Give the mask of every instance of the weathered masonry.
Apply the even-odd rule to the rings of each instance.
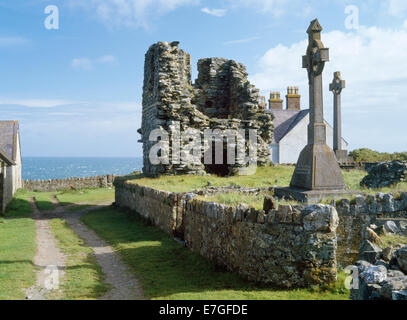
[[[30,191],[37,191],[50,192],[71,189],[101,188],[107,188],[113,186],[114,175],[105,175],[101,176],[90,177],[74,178],[42,180],[23,180],[23,188]]]
[[[139,214],[173,237],[183,238],[188,248],[217,263],[251,280],[285,287],[296,286],[305,286],[332,281],[335,277],[337,266],[341,268],[354,264],[358,259],[359,249],[369,238],[368,227],[373,224],[381,225],[388,219],[394,220],[407,218],[407,193],[367,195],[357,195],[354,200],[344,199],[338,201],[332,206],[321,205],[309,206],[281,205],[277,208],[271,208],[266,205],[263,210],[254,210],[244,205],[233,207],[194,199],[194,193],[175,193],[158,190],[128,182],[119,177],[115,180],[116,194],[116,204]],[[222,189],[212,192],[226,192]],[[264,192],[271,192],[269,188]]]
[[[235,174],[237,169],[246,166],[238,161],[234,164],[228,164],[225,158],[221,164],[216,163],[205,165],[202,157],[192,154],[182,154],[180,161],[174,161],[172,151],[172,139],[176,136],[178,131],[185,132],[189,129],[199,130],[203,141],[205,129],[220,130],[235,129],[258,130],[257,147],[258,165],[266,165],[269,161],[269,145],[272,139],[273,130],[272,123],[272,114],[267,109],[265,98],[259,95],[259,91],[248,80],[245,66],[232,60],[217,58],[200,59],[198,63],[198,78],[193,85],[191,79],[191,59],[189,54],[178,48],[179,42],[159,42],[150,47],[145,57],[143,97],[142,127],[139,131],[143,145],[143,172],[148,175],[171,174],[195,174],[212,173],[222,175]],[[150,141],[150,133],[156,129],[167,132],[170,140],[169,163],[155,165],[151,163],[149,157],[151,149],[157,141]],[[179,137],[181,147],[191,142],[184,134]],[[202,155],[210,146],[202,144]]]
[[[321,205],[293,210],[283,206],[278,210],[257,211],[246,206],[233,207],[201,201],[194,198],[192,194],[180,194],[162,191],[126,182],[121,179],[115,179],[116,205],[135,211],[156,226],[172,236],[184,239],[187,248],[250,280],[283,287],[305,287],[335,281],[336,277],[336,253],[337,243],[336,230],[338,223],[338,216],[334,207]]]

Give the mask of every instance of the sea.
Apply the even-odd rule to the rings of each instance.
[[[121,175],[129,174],[135,171],[141,171],[143,159],[141,158],[111,158],[105,157],[101,158],[93,157],[22,157],[22,176],[23,180],[38,180],[59,179],[75,177],[89,177],[108,174]]]

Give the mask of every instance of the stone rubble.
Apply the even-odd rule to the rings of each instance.
[[[389,247],[377,253],[376,258],[370,261],[359,261],[355,264],[359,271],[358,284],[358,288],[352,289],[351,292],[351,298],[355,300],[406,300],[407,280],[407,246],[398,249]],[[369,249],[367,244],[363,249]]]
[[[399,183],[403,181],[407,181],[407,162],[399,161],[392,161],[390,162],[383,162],[376,165],[368,169],[368,175],[361,181],[360,185],[365,187],[374,189],[377,188],[388,187],[395,184]]]

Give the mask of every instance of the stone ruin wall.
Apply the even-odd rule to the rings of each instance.
[[[247,279],[279,287],[305,287],[334,281],[336,276],[336,230],[338,219],[335,208],[327,206],[322,206],[310,211],[309,208],[290,212],[283,207],[279,210],[259,211],[242,206],[236,208],[194,199],[191,194],[166,192],[135,184],[128,183],[118,178],[115,182],[116,192],[116,205],[120,207],[130,209],[173,237],[184,239],[186,247],[221,266],[238,273]]]
[[[234,61],[218,58],[201,59],[198,63],[198,78],[193,85],[191,81],[191,59],[189,54],[178,48],[178,42],[159,42],[150,47],[145,57],[143,96],[142,128],[138,131],[142,136],[144,165],[143,172],[148,175],[171,174],[203,174],[209,169],[203,165],[202,159],[195,159],[190,154],[187,159],[181,157],[181,164],[174,164],[172,160],[171,145],[169,154],[170,164],[152,165],[149,160],[150,149],[156,143],[149,141],[151,130],[162,129],[170,134],[170,141],[176,127],[176,123],[180,122],[180,130],[194,129],[199,131],[203,140],[203,130],[208,129],[257,129],[259,134],[258,139],[258,165],[264,165],[269,163],[269,145],[272,139],[272,114],[266,111],[267,108],[265,98],[259,95],[259,90],[249,83],[247,77],[246,68],[241,64]],[[237,164],[228,167],[229,174],[234,174],[241,165]],[[202,153],[209,147],[202,145]],[[192,160],[199,160],[197,164],[191,164]]]

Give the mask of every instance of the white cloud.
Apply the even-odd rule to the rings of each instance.
[[[24,45],[30,42],[31,41],[27,39],[22,37],[0,37],[0,47],[6,47],[15,46]]]
[[[75,102],[66,100],[46,99],[23,99],[7,98],[1,97],[0,100],[0,105],[17,105],[36,108],[49,108],[53,107],[70,105]]]
[[[324,90],[325,112],[327,119],[331,122],[332,114],[332,95],[328,89],[328,85],[332,80],[334,71],[341,71],[343,77],[347,82],[347,86],[342,95],[344,118],[345,136],[351,143],[352,147],[361,146],[371,143],[371,147],[386,149],[391,147],[395,150],[407,150],[407,145],[401,119],[406,119],[407,111],[405,104],[407,100],[407,60],[404,55],[407,50],[407,29],[401,28],[397,30],[361,27],[358,31],[352,32],[333,31],[328,33],[323,33],[322,39],[326,47],[330,48],[330,61],[326,64],[324,72]],[[258,62],[259,72],[254,74],[251,79],[254,84],[261,89],[264,95],[268,95],[270,91],[280,91],[285,92],[287,86],[300,86],[303,108],[308,108],[308,82],[306,70],[301,68],[301,57],[306,53],[307,40],[303,40],[290,46],[278,45],[268,50]],[[372,134],[366,134],[370,129]]]
[[[86,58],[76,58],[72,60],[72,67],[76,68],[77,69],[89,70],[93,69],[93,63],[90,59]]]
[[[114,56],[108,55],[104,55],[106,56],[103,56],[97,59],[96,61],[100,63],[114,63],[116,62],[116,58]]]
[[[259,37],[250,37],[252,38],[241,39],[229,41],[224,42],[223,44],[226,45],[240,44],[245,43],[251,42],[257,40],[261,38]]]
[[[88,71],[93,69],[96,64],[113,64],[117,62],[116,58],[110,55],[106,55],[95,59],[83,58],[76,58],[72,60],[71,66],[76,69],[79,69]]]
[[[201,12],[217,17],[222,17],[226,15],[227,11],[226,9],[211,9],[206,7],[201,9]]]
[[[150,20],[154,19],[164,14],[174,10],[182,6],[199,4],[199,0],[90,0],[86,1],[80,0],[70,0],[70,6],[80,6],[95,11],[98,17],[110,27],[117,26],[132,26],[148,28],[150,25]]]
[[[403,16],[405,12],[406,10],[407,12],[407,1],[405,0],[387,0],[388,4],[388,13],[393,16]]]
[[[288,10],[289,10],[288,5],[294,6],[295,8],[295,3],[299,3],[297,0],[228,0],[233,7],[243,7],[252,8],[260,12],[265,13],[270,13],[274,16],[279,16]],[[302,0],[300,3],[304,5]]]

